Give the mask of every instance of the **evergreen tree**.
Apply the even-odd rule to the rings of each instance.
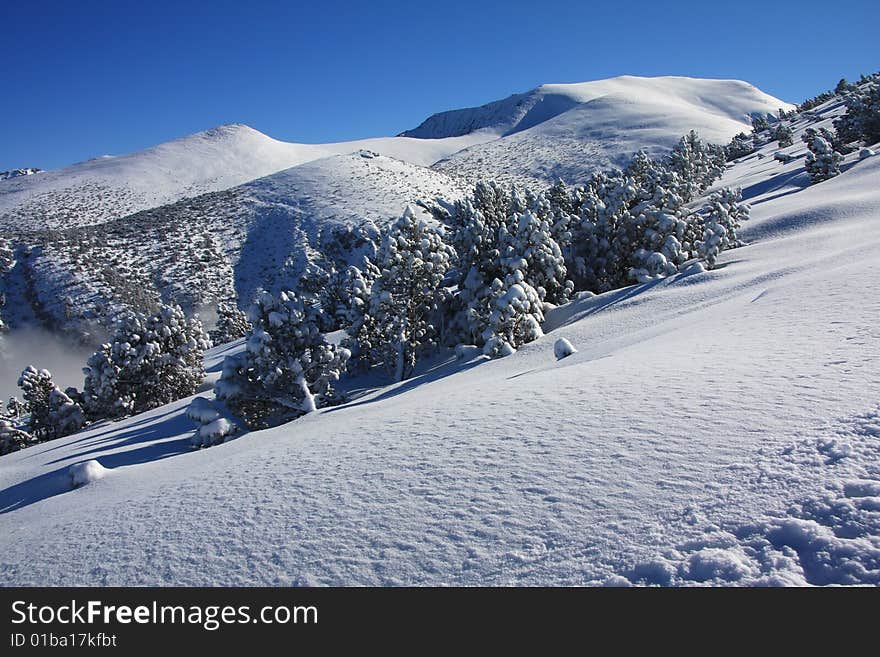
[[[817,183],[839,175],[840,167],[843,157],[840,153],[834,150],[830,142],[813,128],[808,128],[802,136],[802,140],[806,142],[809,152],[805,161],[805,168],[810,175],[812,183]]]
[[[25,405],[30,415],[29,424],[31,434],[38,440],[48,440],[64,436],[77,431],[85,424],[85,418],[81,407],[66,394],[56,387],[48,370],[37,370],[32,366],[28,366],[21,374],[17,385],[22,389]]]
[[[755,152],[756,148],[753,137],[744,133],[740,133],[733,137],[731,141],[724,149],[727,161],[735,160],[751,154]]]
[[[709,269],[714,268],[718,255],[724,250],[740,246],[736,230],[741,226],[741,222],[749,219],[750,208],[747,204],[741,203],[741,189],[724,188],[713,194],[701,212],[703,216],[703,234],[702,239],[696,243],[696,253],[701,259],[705,260]]]
[[[381,273],[372,286],[369,307],[357,335],[362,356],[372,365],[383,365],[395,381],[403,380],[410,375],[420,353],[438,343],[439,333],[436,325],[440,318],[441,285],[455,258],[455,251],[444,243],[441,230],[416,216],[412,208],[407,208],[402,217],[389,226],[383,236],[376,263]]]
[[[6,410],[9,417],[16,420],[22,417],[27,412],[26,405],[20,400],[14,396],[9,398],[6,405]]]
[[[759,115],[757,116],[753,116],[751,121],[752,125],[753,132],[756,134],[764,131],[769,129],[769,123],[767,117],[764,115]]]
[[[521,269],[515,269],[502,281],[496,278],[486,291],[488,313],[483,322],[485,326],[482,336],[484,354],[491,356],[505,356],[513,353],[521,345],[532,341],[544,335],[540,325],[544,320],[541,301],[537,292],[532,286],[526,283]]]
[[[0,417],[0,456],[23,449],[35,442],[31,435],[15,426],[11,420],[7,418]]]
[[[834,126],[841,143],[848,143],[862,141],[867,145],[880,141],[880,84],[871,82],[855,90],[845,98],[844,102],[847,108],[847,113],[834,121]]]
[[[774,137],[778,142],[779,147],[787,147],[793,145],[793,134],[791,130],[787,125],[780,123],[775,132]]]
[[[564,259],[558,243],[552,237],[552,226],[547,220],[543,221],[530,211],[510,217],[510,227],[504,226],[499,230],[498,247],[502,267],[507,271],[521,270],[524,280],[535,289],[540,299],[553,303],[560,303],[568,299],[573,290],[573,283],[566,278],[566,269]]]
[[[245,336],[251,331],[251,326],[246,314],[237,307],[234,303],[224,301],[217,304],[217,322],[215,327],[210,333],[210,337],[213,344],[218,345],[227,343]]]
[[[293,292],[282,292],[276,297],[263,291],[256,300],[249,314],[253,327],[243,352],[225,359],[221,376],[215,385],[216,398],[222,401],[252,429],[277,425],[339,401],[331,383],[338,380],[350,355],[346,349],[327,343],[320,329],[320,309],[304,301]]]
[[[162,305],[155,314],[148,316],[137,313],[131,313],[119,321],[112,341],[104,345],[90,357],[84,370],[85,378],[83,396],[89,415],[94,418],[112,418],[145,411],[193,394],[204,379],[203,351],[211,345],[198,317],[187,318],[180,307],[175,305]]]
[[[657,187],[653,198],[638,205],[629,213],[627,220],[631,225],[630,230],[640,236],[632,240],[635,248],[630,257],[629,279],[642,283],[671,275],[677,272],[680,265],[690,257],[690,252],[683,247],[688,233],[688,219],[683,207],[683,200],[676,193]]]

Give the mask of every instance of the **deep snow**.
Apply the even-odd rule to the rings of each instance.
[[[545,337],[502,359],[489,361],[464,349],[434,361],[402,384],[364,388],[350,403],[198,452],[188,445],[197,424],[184,415],[189,399],[113,424],[105,424],[0,459],[0,569],[7,584],[266,584],[879,584],[880,575],[880,296],[872,282],[880,261],[880,158],[849,155],[841,176],[810,187],[801,160],[778,164],[773,143],[729,170],[720,184],[743,185],[753,216],[741,233],[748,246],[725,252],[712,272],[695,264],[671,278],[575,300],[548,313]],[[69,467],[95,459],[108,475],[71,490]],[[241,347],[239,342],[211,351],[207,367],[215,377],[222,355]],[[556,361],[554,342],[568,339],[578,352]],[[787,150],[801,157],[805,148],[798,141]]]

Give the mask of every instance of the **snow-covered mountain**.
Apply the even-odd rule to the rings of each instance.
[[[63,168],[44,172],[38,175],[0,181],[0,229],[15,233],[31,230],[58,229],[98,223],[199,195],[224,190],[314,160],[365,149],[380,150],[383,154],[422,166],[426,166],[483,138],[479,136],[427,141],[408,138],[381,138],[329,144],[301,144],[278,141],[248,126],[236,124],[222,126],[175,140],[141,151],[117,157],[105,156]]]
[[[634,152],[642,148],[654,157],[665,152],[685,133],[694,129],[708,142],[725,143],[737,133],[750,130],[752,116],[775,116],[779,109],[791,110],[792,106],[742,81],[665,77],[650,78],[623,76],[616,78],[586,83],[544,85],[532,91],[476,108],[446,112],[431,117],[417,128],[402,134],[427,138],[442,138],[476,131],[501,135],[499,139],[487,141],[455,153],[436,165],[438,169],[470,179],[489,176],[497,180],[527,185],[561,179],[569,183],[582,180],[595,170],[625,165]]]
[[[405,206],[436,198],[459,199],[465,186],[444,173],[377,154],[373,151],[363,150],[322,158],[225,190],[150,209],[97,225],[72,228],[62,233],[35,233],[30,236],[38,245],[17,266],[32,283],[30,298],[48,322],[78,337],[92,333],[97,325],[110,322],[118,306],[147,303],[158,298],[174,299],[190,310],[225,299],[242,299],[245,305],[259,286],[269,290],[296,288],[298,279],[325,248],[319,244],[323,233],[335,226],[357,226],[370,221],[379,226],[400,215]],[[8,320],[16,328],[15,308],[10,308]]]
[[[837,99],[794,121],[795,142],[782,150],[792,161],[776,162],[777,141],[736,162],[717,184],[742,187],[752,215],[739,234],[747,245],[724,252],[711,272],[694,262],[673,276],[596,295],[586,294],[548,312],[544,336],[500,360],[441,352],[405,382],[384,387],[365,376],[345,382],[352,401],[204,450],[192,450],[189,439],[197,425],[184,414],[189,398],[116,423],[101,422],[83,431],[0,458],[0,560],[7,585],[670,585],[735,585],[880,584],[880,358],[880,297],[872,284],[880,261],[880,156],[846,155],[840,176],[810,185],[800,135],[806,127],[825,127],[840,110]],[[310,174],[288,172],[299,188],[322,193],[323,166],[361,172],[366,164],[350,159],[317,163]],[[273,176],[247,189],[270,205],[287,184]],[[205,360],[211,377],[216,377],[222,358],[243,348],[240,340],[213,350]],[[557,361],[553,343],[564,336],[579,352]],[[100,464],[80,469],[75,489],[70,468],[93,460]]]
[[[301,144],[278,141],[245,125],[225,125],[127,155],[100,157],[60,169],[0,181],[0,229],[15,233],[28,230],[61,229],[100,222],[207,193],[224,190],[307,162],[366,149],[418,166],[431,166],[452,175],[471,180],[481,175],[530,184],[556,179],[578,180],[593,170],[625,161],[640,147],[655,153],[669,148],[684,133],[695,128],[706,141],[727,142],[735,133],[749,129],[750,115],[771,114],[791,106],[743,82],[674,77],[644,78],[626,76],[594,82],[547,85],[479,108],[451,111],[432,116],[417,128],[397,136],[324,144]]]
[[[21,291],[2,313],[14,330],[24,316],[82,337],[96,321],[109,321],[120,307],[168,297],[192,308],[219,298],[249,299],[255,288],[293,285],[314,258],[318,234],[325,227],[347,221],[383,223],[419,199],[456,198],[477,176],[539,185],[558,177],[577,182],[610,162],[621,163],[641,146],[660,153],[693,127],[711,141],[724,141],[748,127],[750,114],[769,114],[790,106],[742,82],[680,78],[623,78],[569,85],[549,85],[479,108],[438,114],[401,136],[326,144],[297,144],[278,141],[245,125],[226,125],[117,158],[106,156],[61,169],[0,181],[0,231],[21,245],[19,264],[9,276],[9,289]]]

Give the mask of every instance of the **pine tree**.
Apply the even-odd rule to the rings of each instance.
[[[276,297],[264,291],[256,300],[249,314],[254,329],[247,338],[245,352],[225,358],[221,376],[215,385],[216,398],[222,401],[251,428],[262,428],[280,424],[340,400],[331,384],[341,376],[350,355],[346,349],[327,343],[320,329],[320,309],[303,301],[295,292],[282,292]]]
[[[744,133],[740,133],[733,137],[731,141],[724,149],[727,161],[735,160],[751,154],[757,151],[753,137]]]
[[[628,214],[628,221],[633,222],[633,229],[640,237],[633,240],[636,247],[630,258],[629,279],[642,283],[671,275],[677,272],[680,265],[690,257],[690,253],[682,246],[686,239],[688,224],[687,215],[683,208],[683,200],[673,191],[668,191],[661,187],[657,187],[653,198],[638,205]]]
[[[696,252],[699,257],[705,260],[709,269],[714,268],[718,255],[724,250],[741,246],[737,234],[737,229],[741,226],[741,222],[749,219],[750,209],[748,205],[741,202],[741,189],[724,188],[713,194],[701,212],[703,219],[703,237],[696,244]]]
[[[382,365],[395,381],[403,380],[411,374],[420,353],[438,343],[439,333],[436,325],[440,318],[441,285],[455,258],[455,251],[444,242],[441,230],[416,216],[413,208],[407,208],[402,217],[389,226],[383,236],[376,263],[381,273],[372,286],[369,307],[357,335],[362,356],[372,365]]]
[[[204,379],[203,351],[211,345],[198,317],[187,318],[180,307],[175,305],[162,305],[155,314],[148,316],[132,312],[118,322],[113,341],[104,345],[90,357],[84,370],[85,378],[83,396],[89,415],[93,418],[112,418],[145,411],[193,394]]]
[[[834,150],[830,142],[813,128],[808,128],[802,136],[802,140],[806,142],[809,152],[805,161],[805,168],[810,175],[812,183],[817,183],[831,178],[840,174],[840,164],[843,160],[843,155]]]
[[[840,142],[847,143],[862,141],[867,145],[880,141],[880,84],[871,82],[855,90],[843,100],[847,108],[847,113],[834,121],[834,127],[839,137]]]
[[[720,177],[723,172],[723,166],[716,153],[703,143],[698,134],[692,130],[676,144],[669,156],[669,166],[679,177],[681,181],[680,189],[674,191],[683,198],[684,202],[689,202],[709,187],[714,180]]]
[[[85,424],[85,418],[81,407],[66,394],[56,387],[48,370],[37,370],[32,366],[28,366],[21,374],[17,385],[22,389],[25,405],[30,415],[29,424],[30,432],[37,440],[48,440],[68,435],[77,431]]]
[[[32,436],[26,432],[16,427],[10,419],[6,418],[0,417],[0,456],[1,456],[23,449],[35,442]]]
[[[559,244],[552,238],[552,226],[549,221],[543,221],[530,211],[510,217],[509,229],[506,225],[499,233],[498,244],[501,265],[506,271],[520,270],[525,281],[534,288],[541,300],[553,303],[561,303],[568,299],[573,290],[573,283],[567,279],[564,259]]]
[[[793,134],[791,130],[787,125],[780,123],[775,132],[774,137],[778,142],[779,147],[787,147],[793,145]]]
[[[15,396],[11,396],[7,402],[6,406],[6,410],[9,417],[16,420],[22,417],[27,412],[25,404]]]
[[[227,343],[245,336],[251,330],[251,326],[246,314],[237,307],[234,303],[224,301],[217,304],[217,322],[214,329],[210,333],[210,337],[213,344],[218,345]]]
[[[491,356],[505,356],[514,353],[518,347],[542,336],[541,324],[544,319],[541,301],[537,292],[532,286],[525,282],[522,270],[514,269],[504,280],[494,279],[486,292],[488,312],[484,322],[485,326],[482,336],[484,354]]]

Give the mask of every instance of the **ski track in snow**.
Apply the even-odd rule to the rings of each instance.
[[[880,237],[875,229],[880,211],[880,157],[856,163],[850,155],[843,176],[809,187],[798,182],[800,163],[773,163],[771,145],[729,170],[720,184],[742,184],[753,204],[752,220],[741,234],[750,245],[724,253],[712,272],[688,270],[667,279],[574,301],[547,314],[546,336],[502,360],[440,361],[424,365],[413,380],[369,390],[347,404],[195,453],[187,445],[195,424],[183,415],[188,400],[3,457],[0,463],[0,567],[4,584],[111,585],[510,585],[810,585],[880,584],[880,298],[872,281],[880,260]],[[103,476],[71,491],[69,466],[95,459],[107,470]],[[578,351],[556,362],[553,345],[562,336]],[[239,343],[211,351],[208,371]]]

